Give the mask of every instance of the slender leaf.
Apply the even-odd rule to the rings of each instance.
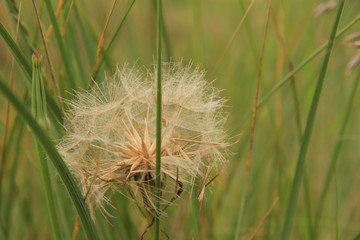
[[[21,68],[25,74],[28,80],[29,86],[31,82],[32,70],[31,65],[30,63],[23,54],[18,46],[13,39],[9,34],[4,27],[0,21],[0,35],[2,36],[9,48]],[[62,122],[62,115],[61,111],[59,107],[51,95],[47,90],[46,92],[46,98],[47,96],[49,106],[52,111],[60,123]]]
[[[336,165],[342,149],[343,143],[342,139],[345,133],[350,117],[354,103],[358,86],[360,82],[360,69],[356,78],[351,88],[351,92],[345,109],[344,117],[341,124],[336,143],[333,150],[326,174],[325,180],[324,181],[324,185],[321,191],[320,198],[317,207],[314,226],[313,238],[315,238],[317,234],[320,221],[325,204],[326,197],[330,186],[331,180],[333,176]]]
[[[260,99],[258,105],[257,103],[257,108],[259,108],[263,106],[279,89],[292,79],[292,77],[306,66],[317,56],[325,49],[329,46],[329,42],[326,42],[317,49],[309,56],[299,64],[290,72],[285,75],[282,80],[283,81],[278,82],[273,88]],[[356,17],[351,21],[343,28],[339,30],[335,37],[335,41],[342,37],[344,33],[348,30],[356,23],[360,20],[360,15]],[[233,129],[233,133],[237,133],[238,130],[246,120],[250,118],[251,114],[251,112],[247,112],[244,116],[242,120]]]
[[[156,74],[157,80],[156,84],[157,88],[157,100],[156,123],[156,179],[155,183],[156,191],[156,196],[157,198],[156,203],[157,209],[160,209],[161,187],[161,144],[162,132],[161,128],[162,120],[162,83],[161,79],[162,69],[162,13],[162,0],[157,0],[157,40],[156,38],[157,46],[157,72]],[[155,218],[155,240],[159,240],[160,224],[160,217],[158,212]]]
[[[291,190],[288,202],[286,213],[283,225],[281,239],[284,240],[289,239],[292,224],[292,220],[295,210],[300,185],[302,177],[304,171],[305,163],[306,156],[312,133],[316,114],[318,105],[320,98],[323,85],[326,74],[327,68],[330,58],[337,30],[342,12],[346,0],[342,0],[339,7],[334,23],[332,31],[330,35],[329,40],[320,72],[316,87],[311,106],[306,125],[300,150],[297,162],[297,164]]]
[[[120,23],[109,44],[106,49],[103,53],[100,59],[95,71],[94,70],[93,78],[96,80],[94,81],[99,81],[98,78],[101,68],[113,45],[121,30],[129,13],[133,6],[136,0],[132,0],[131,4],[130,5]]]
[[[54,11],[50,0],[45,0],[45,2],[48,12],[54,31],[55,36],[60,52],[65,68],[65,69],[70,85],[73,89],[77,89],[76,80],[74,77],[74,72],[72,66],[72,64],[69,58],[69,56],[66,52],[65,45],[61,35],[60,29],[56,19]]]
[[[99,239],[94,225],[90,217],[87,207],[81,194],[67,167],[51,141],[45,132],[22,104],[12,92],[9,87],[5,85],[3,81],[0,81],[0,90],[6,97],[11,103],[17,111],[24,119],[33,132],[54,165],[61,178],[64,183],[73,202],[77,210],[81,220],[86,234],[87,234],[88,239]]]

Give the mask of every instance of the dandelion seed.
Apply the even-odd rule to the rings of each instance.
[[[121,185],[136,202],[148,215],[163,214],[163,210],[183,191],[183,187],[192,187],[195,177],[208,177],[208,170],[216,171],[225,162],[224,149],[228,146],[227,138],[223,128],[226,117],[221,111],[225,100],[221,99],[218,91],[212,84],[205,80],[204,72],[189,66],[184,67],[179,63],[169,63],[163,65],[162,108],[161,183],[161,208],[157,209],[156,205],[155,182],[156,148],[156,106],[155,71],[149,71],[143,72],[136,67],[131,68],[126,66],[117,70],[115,75],[106,78],[102,84],[96,84],[87,92],[77,93],[75,100],[69,101],[70,110],[66,113],[65,122],[66,135],[58,145],[58,149],[71,170],[81,183],[83,192],[93,217],[95,208],[99,208],[105,212],[104,203],[108,202],[107,193],[110,189],[119,189]],[[167,194],[173,197],[166,198]]]

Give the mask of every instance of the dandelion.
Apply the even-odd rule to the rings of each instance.
[[[163,214],[164,209],[182,192],[185,187],[192,187],[197,177],[209,177],[209,171],[215,172],[226,162],[224,151],[227,144],[227,137],[224,131],[223,126],[226,118],[222,111],[224,100],[220,98],[219,91],[212,84],[205,80],[204,72],[197,68],[193,69],[189,66],[184,67],[179,63],[164,63],[162,73],[163,84],[162,89],[162,110],[161,181],[161,209],[156,208],[155,180],[156,150],[156,90],[154,81],[156,77],[154,71],[142,71],[137,66],[118,69],[112,77],[106,77],[103,83],[94,85],[89,91],[77,93],[75,99],[68,102],[70,109],[66,114],[65,119],[66,136],[62,140],[57,147],[69,167],[81,184],[84,196],[93,216],[96,207],[105,212],[104,203],[109,202],[107,192],[112,189],[125,191],[147,215]]]

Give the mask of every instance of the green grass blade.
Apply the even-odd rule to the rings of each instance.
[[[331,159],[327,170],[323,188],[322,188],[319,200],[317,207],[315,218],[313,238],[316,238],[317,233],[321,217],[324,207],[326,198],[334,172],[343,144],[342,137],[344,136],[350,117],[354,103],[358,86],[360,81],[360,69],[356,78],[351,88],[351,92],[347,104],[344,117],[338,134],[337,141],[335,144],[331,157]]]
[[[100,72],[102,66],[112,47],[124,24],[130,11],[132,8],[136,0],[132,0],[132,1],[130,5],[120,23],[117,29],[109,43],[109,44],[106,49],[103,53],[99,62],[94,72],[93,77],[95,81],[99,81],[98,78],[98,76]]]
[[[336,231],[335,229],[336,235],[336,240],[339,240],[339,207],[338,190],[338,186],[336,170],[334,175],[335,189],[335,220],[335,225]]]
[[[21,36],[22,41],[27,47],[27,53],[30,55],[33,49],[33,46],[31,46],[31,42],[29,39],[29,33],[28,31],[22,22],[21,20],[19,23],[19,32]],[[16,22],[17,24],[18,18],[20,13],[21,7],[20,9],[20,3],[18,8],[16,5],[16,2],[13,0],[5,0],[7,7],[9,11],[13,17],[14,22]]]
[[[16,60],[28,79],[28,80],[29,85],[31,81],[32,71],[31,64],[23,54],[18,46],[13,39],[9,34],[4,27],[0,21],[0,35],[2,36],[13,55]],[[49,93],[50,92],[46,91],[46,98],[47,96],[49,106],[52,111],[52,112],[60,123],[62,122],[62,113],[59,107],[53,98]]]
[[[0,81],[0,90],[11,103],[17,111],[24,119],[33,132],[54,165],[62,180],[65,185],[72,200],[77,210],[81,220],[84,230],[87,235],[88,239],[98,239],[96,230],[94,225],[91,219],[83,198],[80,192],[67,167],[51,141],[45,132],[17,98],[12,92],[9,87],[5,85],[3,81]]]
[[[292,79],[293,76],[301,70],[317,56],[325,49],[328,47],[329,43],[330,42],[326,42],[317,49],[309,56],[299,64],[290,72],[285,75],[282,80],[283,81],[278,82],[271,90],[260,99],[258,104],[257,107],[258,108],[262,107],[272,96],[288,82]],[[355,24],[360,20],[360,15],[356,17],[351,21],[343,28],[336,33],[335,40],[336,40],[340,39],[347,30],[348,30]],[[233,133],[237,133],[240,128],[245,121],[251,116],[251,112],[248,112],[239,123],[238,125],[237,125],[232,129]]]
[[[198,186],[199,181],[196,178],[194,187],[192,188],[191,195],[191,213],[192,221],[193,233],[192,231],[193,236],[192,236],[194,240],[199,240],[200,238],[200,224],[199,219],[200,221],[200,206],[199,202],[197,198],[198,192],[199,187]]]
[[[8,139],[8,143],[5,150],[9,153],[13,151],[15,152],[14,156],[8,160],[11,164],[7,171],[7,194],[5,194],[1,201],[1,212],[5,218],[2,219],[11,219],[11,215],[14,210],[11,206],[13,206],[16,199],[16,182],[15,184],[16,173],[18,170],[19,157],[20,151],[17,151],[17,146],[19,146],[24,134],[24,124],[21,118],[17,115],[15,119],[11,130]],[[8,239],[10,234],[12,221],[6,221],[6,226],[5,231],[6,237],[3,239]]]
[[[173,55],[172,54],[172,50],[169,35],[168,30],[165,24],[165,21],[163,13],[162,14],[162,34],[164,46],[165,51],[164,52],[165,57],[164,57],[166,61],[170,61]],[[153,1],[153,8],[156,13],[156,1]]]
[[[55,36],[60,52],[67,76],[68,82],[69,80],[70,85],[73,89],[77,89],[76,80],[74,77],[74,72],[72,66],[72,64],[69,58],[69,56],[66,52],[65,45],[61,35],[60,29],[50,0],[45,0],[45,2],[50,19],[53,27]]]
[[[46,201],[48,206],[51,223],[54,232],[55,238],[55,239],[60,240],[62,239],[60,232],[60,227],[56,211],[54,200],[54,196],[52,190],[50,177],[48,165],[47,161],[46,156],[37,140],[35,138],[35,143],[37,152],[41,167],[42,172],[42,176],[44,184],[45,193],[46,197]]]
[[[17,61],[24,72],[29,78],[30,80],[32,72],[31,65],[26,59],[26,58],[23,54],[20,49],[17,45],[13,39],[2,24],[0,21],[0,35],[1,35],[11,51],[16,60]]]
[[[284,222],[282,230],[281,239],[285,240],[289,239],[291,228],[293,215],[294,215],[297,198],[301,181],[304,170],[306,156],[312,133],[315,118],[318,105],[320,98],[323,85],[324,81],[334,42],[336,36],[336,32],[339,24],[341,15],[345,4],[345,0],[342,0],[340,3],[333,26],[332,31],[329,38],[329,42],[327,46],[326,51],[320,72],[316,87],[311,106],[306,125],[300,150],[297,162],[295,173],[289,198]]]
[[[86,49],[87,59],[89,66],[91,66],[92,65],[96,55],[96,51],[97,47],[95,39],[94,39],[90,33],[90,29],[85,26],[84,20],[80,14],[78,9],[77,6],[77,2],[75,2],[73,12],[74,10],[74,14],[76,21],[76,25],[80,30],[82,37],[82,42],[83,42]]]
[[[160,209],[161,185],[161,144],[162,132],[161,128],[162,120],[162,84],[161,80],[162,68],[162,58],[161,60],[162,54],[162,0],[157,0],[157,41],[157,71],[156,75],[157,79],[156,78],[157,92],[157,101],[156,124],[156,179],[155,183],[156,193],[156,198],[157,196],[156,203],[157,209]],[[160,217],[158,212],[155,218],[155,240],[159,240],[160,226]]]
[[[32,61],[33,65],[32,84],[31,105],[32,113],[37,122],[42,126],[48,130],[48,121],[46,109],[47,104],[46,103],[45,91],[41,68],[42,57],[39,55],[33,54]],[[50,217],[50,219],[56,240],[61,240],[60,227],[56,211],[54,200],[53,190],[52,190],[50,177],[48,165],[46,155],[37,140],[32,132],[36,148],[41,167],[43,181],[44,185],[45,195]]]

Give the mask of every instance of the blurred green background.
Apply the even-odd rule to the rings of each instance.
[[[191,63],[207,71],[208,80],[214,82],[228,101],[224,110],[228,115],[227,129],[233,143],[228,164],[220,176],[207,189],[205,199],[200,206],[191,196],[189,188],[168,210],[168,216],[162,219],[161,226],[171,239],[276,239],[280,238],[304,129],[322,62],[323,51],[306,64],[258,108],[250,180],[245,179],[245,164],[250,142],[250,114],[252,110],[268,6],[268,1],[232,0],[163,0],[163,61],[181,61],[185,64]],[[359,94],[353,91],[360,76],[357,68],[350,72],[346,67],[359,50],[341,38],[336,41],[328,68],[309,147],[292,226],[290,239],[355,239],[360,232],[360,161]],[[57,36],[51,31],[46,41],[63,99],[72,99],[72,88],[88,88],[98,64],[94,66],[98,43],[112,7],[113,12],[104,35],[103,53],[114,39],[108,54],[104,55],[104,62],[96,79],[101,80],[106,72],[111,75],[116,67],[127,63],[152,68],[156,57],[156,2],[151,0],[136,0],[125,19],[126,12],[133,1],[60,0],[51,1],[61,33],[65,56],[60,51]],[[0,213],[0,239],[55,239],[45,199],[40,165],[31,134],[26,124],[12,107],[7,111],[8,100],[0,93],[1,178]],[[297,0],[272,0],[260,82],[260,100],[295,67],[299,65],[328,40],[337,11],[337,6],[316,17],[314,11],[323,1]],[[0,2],[0,21],[30,64],[33,50],[43,55],[43,70],[47,88],[55,96],[32,1],[4,0]],[[107,208],[114,217],[103,217],[99,211],[95,225],[101,239],[139,239],[148,224],[139,213],[134,203],[117,192],[112,192],[112,205]],[[12,80],[12,90],[29,110],[31,88],[19,62],[15,60],[10,47],[2,32],[0,42],[0,78],[8,84]],[[69,196],[55,169],[50,163],[50,172],[62,238],[71,240],[77,213]],[[360,1],[348,0],[344,8],[338,32],[353,20],[358,20]],[[36,1],[43,29],[46,33],[52,23],[44,0]],[[58,120],[51,116],[52,126],[48,133],[55,145],[63,133]],[[341,143],[335,169],[329,180],[325,179],[337,143]],[[320,218],[315,218],[325,182],[329,184],[329,190],[321,205],[324,209]],[[354,23],[342,36],[359,31],[359,23]],[[247,187],[248,194],[242,217],[240,207]],[[77,239],[85,239],[86,235],[80,225]],[[239,24],[250,4],[251,9],[238,29]],[[15,33],[19,14],[20,18],[19,32]],[[64,62],[70,65],[71,78]],[[144,239],[152,239],[152,234],[148,233]],[[345,125],[344,134],[338,134]],[[350,114],[345,114],[350,105]]]

